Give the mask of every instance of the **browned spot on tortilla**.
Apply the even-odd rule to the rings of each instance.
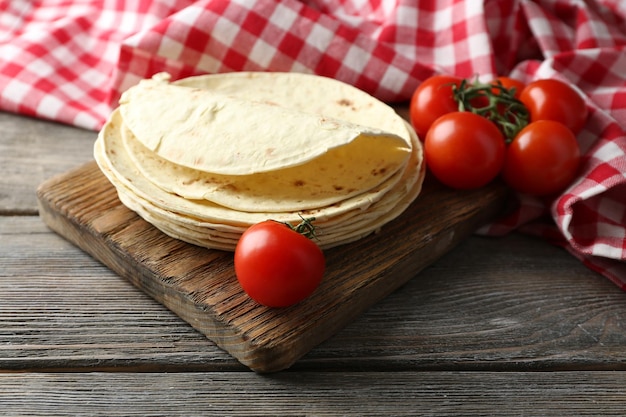
[[[234,185],[235,184],[230,183],[228,184],[224,184],[224,185],[220,187],[220,189],[225,190],[227,190],[235,192],[239,191],[239,188]]]
[[[384,168],[376,169],[372,170],[371,172],[372,176],[384,175],[386,173],[387,169],[386,167],[382,167]]]
[[[212,176],[211,177],[204,179],[203,183],[206,184],[228,184],[228,180],[225,180],[225,179]]]
[[[354,111],[358,110],[357,109],[357,108],[352,101],[346,98],[341,98],[343,99],[340,99],[336,102],[341,106],[349,107]]]
[[[305,185],[304,181],[300,180],[297,180],[294,182],[294,186],[299,187],[301,187]]]
[[[344,187],[340,185],[333,185],[333,187],[336,191],[340,191],[344,189]]]

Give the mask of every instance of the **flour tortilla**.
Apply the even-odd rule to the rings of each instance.
[[[325,207],[373,189],[381,193],[387,192],[401,178],[402,170],[408,161],[406,148],[395,147],[387,150],[386,155],[381,155],[379,146],[369,146],[375,143],[360,135],[352,145],[335,148],[305,164],[283,169],[249,175],[222,175],[200,171],[172,163],[150,151],[138,141],[130,130],[123,126],[121,133],[123,144],[136,167],[152,182],[166,191],[188,199],[199,200],[204,199],[229,208],[242,211],[277,212],[305,210]]]
[[[241,234],[251,225],[269,219],[296,224],[303,218],[315,217],[319,245],[325,249],[354,241],[375,232],[402,213],[419,195],[425,171],[421,145],[412,128],[389,107],[357,89],[327,78],[297,74],[275,73],[231,73],[187,78],[170,84],[166,77],[158,76],[125,96],[119,108],[114,111],[100,133],[94,147],[94,156],[103,173],[116,188],[122,203],[169,236],[197,245],[223,250],[233,250]],[[270,162],[259,163],[273,139],[260,134],[236,139],[240,141],[254,139],[246,145],[253,148],[239,167],[227,167],[226,171],[214,172],[205,170],[220,170],[227,153],[223,148],[223,140],[215,141],[215,136],[201,136],[216,127],[204,121],[196,123],[200,107],[209,108],[220,103],[230,105],[228,113],[236,114],[238,109],[257,109],[268,126],[283,122],[273,116],[289,114],[287,126],[294,120],[334,120],[335,129],[328,135],[311,134],[323,137],[315,146],[297,133],[281,137],[276,153],[286,152]],[[294,180],[304,178],[328,191],[332,175],[315,175],[334,163],[334,177],[352,187],[333,187],[334,191],[313,195],[292,184]],[[180,105],[186,109],[166,122],[150,124],[169,113],[162,106],[175,107],[172,97],[186,98],[195,105]],[[384,174],[362,180],[363,166],[377,167],[376,159],[382,161]],[[213,151],[208,158],[198,158],[198,148],[180,146],[177,141]],[[209,178],[220,180],[207,184],[207,190],[199,184]],[[153,113],[147,118],[142,118],[139,113],[142,108]],[[272,185],[263,186],[265,180],[284,188],[277,192]],[[198,124],[203,126],[198,137],[192,137],[192,132],[198,132]],[[228,186],[220,189],[224,179],[231,181]],[[174,147],[162,147],[165,139]],[[183,114],[192,114],[191,119],[183,120]],[[167,92],[169,100],[158,96]],[[280,160],[271,170],[263,170]],[[288,153],[299,147],[305,147],[297,152]],[[225,127],[216,130],[223,135]]]
[[[202,75],[180,79],[171,84],[208,90],[245,100],[286,106],[315,115],[321,115],[396,135],[403,138],[407,144],[411,143],[410,134],[407,133],[407,127],[403,119],[389,106],[363,91],[350,85],[328,77],[299,73],[269,72],[233,72],[229,73]]]
[[[201,220],[214,226],[228,229],[233,225],[242,226],[243,230],[251,225],[269,218],[284,222],[295,223],[300,222],[300,214],[317,219],[316,223],[324,223],[337,219],[343,220],[343,216],[351,212],[361,214],[372,212],[371,206],[381,199],[380,193],[374,189],[332,205],[318,209],[289,212],[246,212],[235,210],[204,200],[192,200],[167,192],[150,181],[142,174],[126,151],[120,133],[123,123],[119,110],[115,110],[99,134],[94,147],[94,157],[103,172],[114,185],[128,188],[141,199],[148,201],[165,210]],[[413,152],[402,176],[399,187],[406,187],[421,179],[419,174],[422,158],[421,152]],[[415,146],[420,146],[414,138]],[[386,201],[394,201],[389,196]]]
[[[189,199],[205,199],[223,206],[242,211],[275,212],[306,210],[325,207],[375,188],[381,195],[394,185],[408,159],[412,144],[407,130],[397,115],[384,119],[382,126],[394,132],[389,133],[368,125],[380,118],[380,114],[371,111],[358,112],[359,108],[379,110],[383,114],[390,111],[389,107],[357,89],[327,78],[307,76],[303,74],[237,73],[243,85],[238,89],[232,89],[231,75],[212,75],[185,79],[183,84],[170,84],[163,74],[144,80],[123,95],[120,110],[124,123],[121,133],[124,144],[134,163],[149,180],[165,190]],[[312,92],[325,97],[332,93],[338,96],[321,113]],[[330,117],[334,113],[342,115],[348,121]],[[219,87],[221,78],[226,78],[224,91]]]
[[[233,251],[239,236],[251,225],[269,219],[295,224],[300,223],[301,217],[315,217],[318,234],[317,243],[324,249],[352,242],[376,231],[402,213],[420,193],[425,169],[421,152],[413,152],[400,180],[383,200],[372,201],[363,195],[359,199],[369,200],[367,204],[352,200],[320,210],[278,213],[249,213],[228,209],[204,200],[190,200],[166,192],[147,180],[133,164],[131,159],[125,152],[118,129],[122,122],[117,110],[100,133],[94,147],[94,156],[103,173],[117,189],[121,200],[125,205],[166,234],[192,244],[215,249]],[[414,150],[421,149],[416,136],[412,136]]]
[[[358,153],[363,143],[355,144],[356,139],[367,142],[368,151],[385,159],[387,151],[396,153],[403,149],[405,158],[410,152],[410,143],[405,138],[392,133],[328,116],[300,110],[278,100],[283,96],[283,84],[275,81],[275,103],[245,99],[221,93],[216,89],[195,88],[179,85],[170,84],[166,75],[161,74],[141,82],[124,93],[120,101],[120,109],[125,125],[144,146],[162,158],[176,164],[203,172],[224,175],[248,175],[300,166],[328,153],[332,149],[345,146],[350,148],[346,153]],[[315,101],[322,98],[313,94],[309,99]],[[313,87],[322,84],[318,81]]]

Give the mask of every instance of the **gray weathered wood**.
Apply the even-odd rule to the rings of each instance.
[[[262,377],[247,370],[168,310],[51,231],[37,217],[35,189],[45,179],[89,161],[95,133],[0,112],[0,414],[16,416],[145,415],[310,415],[549,416],[622,416],[626,407],[626,306],[623,293],[604,278],[587,269],[563,250],[517,233],[502,239],[470,238],[301,359],[287,372]]]
[[[563,250],[525,236],[513,235],[502,239],[472,237],[425,270],[403,287],[370,309],[336,335],[314,349],[293,366],[299,370],[333,369],[402,370],[464,370],[626,369],[626,306],[623,293],[604,278],[590,271]],[[241,369],[235,361],[173,314],[84,253],[53,233],[36,217],[1,217],[0,222],[0,361],[0,369],[112,369],[127,367],[132,369],[197,370]]]
[[[0,381],[0,402],[4,415],[19,416],[45,415],[50,416],[201,416],[392,416],[536,416],[540,417],[563,416],[623,416],[626,396],[624,385],[626,373],[571,372],[499,373],[471,372],[382,372],[378,373],[310,372],[288,372],[266,376],[243,372],[210,373],[82,374],[21,374],[3,375]]]
[[[242,369],[234,360],[168,310],[74,246],[50,231],[38,217],[0,217],[0,337],[0,370],[75,369],[104,369],[122,367],[141,370],[162,369]]]
[[[75,166],[93,159],[92,150],[97,133],[51,122],[0,112],[0,214],[37,214],[36,187],[51,176],[64,172]]]

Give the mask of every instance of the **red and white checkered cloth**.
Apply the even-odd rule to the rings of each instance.
[[[626,4],[621,0],[376,0],[130,0],[4,0],[0,2],[0,110],[21,113],[92,129],[99,129],[123,90],[156,72],[167,71],[177,78],[203,73],[254,70],[309,72],[337,78],[367,91],[386,101],[406,101],[420,81],[438,72],[468,77],[480,75],[485,81],[497,75],[511,75],[527,82],[539,78],[560,78],[578,86],[586,97],[591,117],[578,138],[585,155],[580,176],[564,194],[550,201],[520,197],[520,207],[511,215],[482,229],[481,233],[497,235],[516,229],[536,234],[563,245],[589,266],[626,290]]]

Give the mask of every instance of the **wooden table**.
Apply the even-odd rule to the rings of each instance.
[[[49,229],[38,216],[35,189],[43,181],[91,160],[96,133],[0,112],[0,373],[0,415],[191,415],[322,416],[326,415],[375,416],[419,415],[462,416],[479,415],[530,416],[624,415],[626,408],[626,295],[604,278],[584,267],[564,250],[518,233],[504,238],[471,237],[285,371],[267,375],[251,372],[168,310]]]

